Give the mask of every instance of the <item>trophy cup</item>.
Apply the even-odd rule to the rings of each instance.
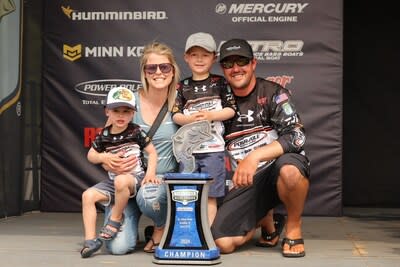
[[[199,121],[182,126],[173,137],[173,151],[177,161],[184,165],[182,173],[169,173],[165,174],[164,179],[168,187],[168,214],[165,229],[160,244],[155,251],[153,262],[159,264],[181,264],[210,265],[220,263],[220,251],[216,246],[213,239],[208,221],[207,206],[209,184],[213,179],[206,173],[193,173],[195,167],[195,163],[192,151],[201,143],[212,139],[210,122],[206,121]]]

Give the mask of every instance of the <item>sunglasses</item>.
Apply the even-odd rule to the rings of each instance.
[[[229,69],[233,67],[235,63],[238,66],[242,67],[248,65],[250,63],[251,59],[246,57],[238,57],[240,58],[236,58],[229,60],[223,61],[220,63],[223,68],[225,69]]]
[[[160,64],[148,64],[144,65],[144,71],[149,74],[153,74],[156,73],[158,68],[159,68],[162,73],[168,73],[172,71],[173,67],[173,65],[169,63],[162,63]]]

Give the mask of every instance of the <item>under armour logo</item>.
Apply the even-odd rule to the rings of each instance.
[[[201,87],[196,86],[194,87],[194,91],[195,93],[199,92],[200,89],[202,92],[205,92],[207,88],[206,89],[206,85],[204,85]]]
[[[239,114],[239,116],[237,120],[237,121],[242,122],[242,119],[247,119],[248,122],[251,122],[255,119],[252,116],[252,114],[255,112],[251,110],[250,111],[249,109],[247,114]]]

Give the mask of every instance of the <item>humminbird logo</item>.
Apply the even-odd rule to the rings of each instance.
[[[70,6],[65,7],[61,5],[61,9],[66,16],[70,19],[76,21],[118,21],[155,20],[164,20],[168,19],[166,11],[89,11],[83,12],[72,9]]]
[[[63,47],[63,57],[68,60],[73,61],[77,60],[77,59],[81,58],[82,48],[81,44],[73,46],[72,47],[68,45],[64,44]]]
[[[193,202],[198,200],[198,190],[188,189],[179,189],[175,190],[172,190],[172,199],[173,201],[182,203],[183,205],[187,205],[188,203]]]
[[[232,22],[245,23],[254,23],[267,22],[271,23],[278,22],[298,22],[298,14],[304,13],[305,8],[310,4],[308,3],[240,3],[241,4],[235,3],[231,4],[229,7],[222,3],[218,3],[215,9],[215,12],[222,15],[227,13],[234,16],[231,18]]]
[[[104,46],[84,47],[80,44],[72,46],[65,44],[63,46],[63,57],[68,60],[74,61],[82,57],[82,53],[85,58],[94,57],[103,58],[126,57],[141,57],[144,47],[142,46],[126,46],[128,47],[120,46]]]

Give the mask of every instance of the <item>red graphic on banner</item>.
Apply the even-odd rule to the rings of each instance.
[[[98,132],[99,133],[102,129],[103,128],[86,127],[84,129],[84,147],[90,147],[95,138]]]

